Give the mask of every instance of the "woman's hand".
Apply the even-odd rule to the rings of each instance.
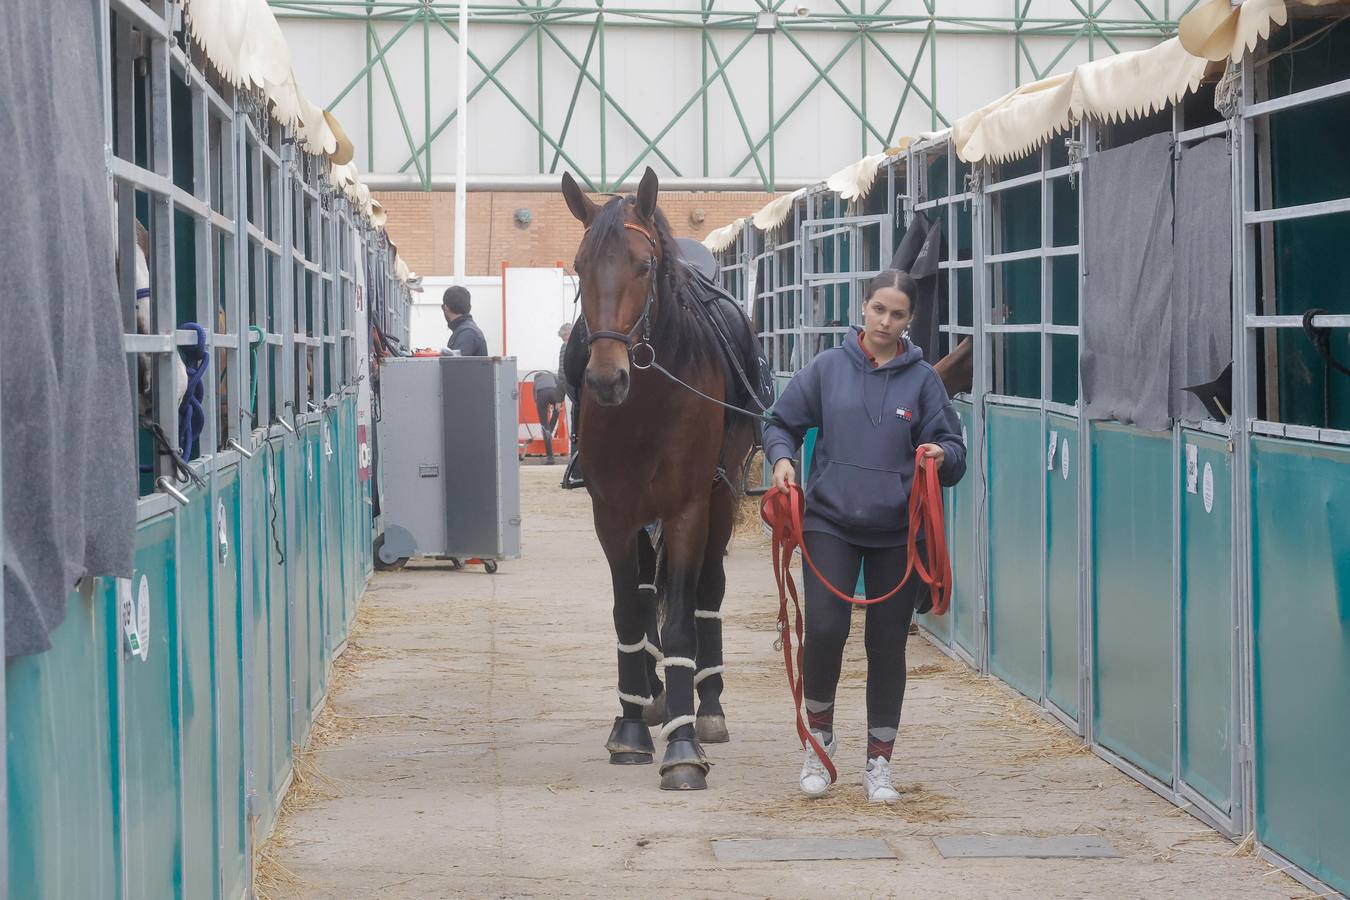
[[[941,466],[945,459],[945,451],[940,445],[932,443],[927,443],[920,445],[917,449],[924,451],[924,457],[928,459],[935,459],[936,465]]]
[[[785,457],[775,464],[772,475],[773,483],[776,489],[785,493],[789,493],[789,485],[796,485],[795,469],[790,459]]]

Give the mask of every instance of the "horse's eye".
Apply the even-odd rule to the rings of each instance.
[[[654,261],[649,258],[640,264],[638,268],[639,274],[644,277],[650,274],[654,267]]]

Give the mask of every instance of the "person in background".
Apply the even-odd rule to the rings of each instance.
[[[457,285],[447,288],[444,293],[442,307],[446,322],[452,330],[446,346],[440,353],[447,356],[484,357],[488,355],[487,345],[483,333],[471,315],[471,296],[466,288]]]
[[[571,328],[570,323],[565,323],[558,329],[558,336],[562,342],[557,373],[542,371],[535,373],[533,380],[533,390],[538,420],[541,427],[548,465],[554,463],[553,437],[567,398],[563,386],[565,379],[563,375],[563,358]]]

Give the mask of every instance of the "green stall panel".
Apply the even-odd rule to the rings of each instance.
[[[298,567],[287,560],[288,496],[290,471],[287,466],[285,443],[279,438],[267,443],[265,451],[257,455],[263,461],[260,511],[265,524],[256,533],[254,554],[264,560],[267,589],[268,706],[271,721],[269,750],[270,766],[268,784],[273,812],[279,802],[292,762],[292,690],[297,668],[291,656],[293,623],[291,617],[289,574]]]
[[[124,671],[125,813],[129,828],[124,836],[126,875],[130,898],[179,897],[183,891],[178,692],[177,658],[179,654],[176,531],[174,516],[164,515],[138,527],[132,593],[139,605],[144,580],[149,625],[146,658],[127,658]],[[191,604],[207,604],[205,581],[199,589],[185,577],[184,597]],[[205,506],[204,495],[197,492],[195,503]]]
[[[361,578],[357,564],[357,536],[359,532],[356,505],[356,485],[357,460],[355,437],[353,398],[348,397],[343,399],[338,408],[338,451],[341,461],[340,475],[341,493],[341,513],[343,524],[343,539],[340,561],[343,568],[344,599],[344,632],[349,632],[355,612]]]
[[[265,450],[244,466],[242,488],[248,498],[251,545],[246,561],[251,590],[251,609],[245,625],[250,631],[254,655],[246,662],[250,667],[249,690],[251,713],[249,728],[248,764],[254,773],[255,813],[259,820],[259,834],[265,834],[270,828],[274,811],[272,800],[272,746],[274,739],[271,698],[273,689],[285,689],[273,684],[273,652],[270,644],[271,598],[268,582],[270,565],[274,552],[269,531],[269,508],[267,491],[269,456]]]
[[[211,514],[209,495],[200,489],[190,494],[191,503],[177,511],[179,526],[178,556],[182,602],[179,606],[181,649],[180,675],[181,679],[180,705],[182,721],[183,775],[183,889],[188,896],[214,897],[217,891],[218,837],[216,659],[214,643],[213,596],[210,588]],[[127,666],[138,664],[134,659]]]
[[[1039,411],[989,406],[987,421],[989,476],[989,663],[991,672],[1027,696],[1040,701],[1042,680],[1042,592],[1041,479],[1045,461]]]
[[[1256,828],[1260,841],[1336,890],[1350,894],[1350,772],[1346,748],[1350,746],[1350,449],[1254,438],[1252,512],[1256,759]]]
[[[289,581],[282,584],[280,598],[288,606],[289,624],[289,662],[292,703],[288,704],[288,714],[293,718],[290,728],[293,745],[302,746],[307,738],[310,726],[309,699],[316,689],[311,686],[314,668],[311,663],[312,647],[311,629],[312,611],[310,602],[311,562],[310,540],[306,532],[309,513],[309,485],[313,477],[306,432],[302,430],[291,446],[285,448],[282,455],[288,461],[282,466],[287,515],[284,528],[288,538],[282,542],[289,555],[287,569]],[[274,586],[273,597],[275,603],[277,594]]]
[[[1094,735],[1097,742],[1167,784],[1172,784],[1173,754],[1172,499],[1172,434],[1149,433],[1121,425],[1094,423],[1092,427],[1092,474],[1093,646]]]
[[[53,647],[44,653],[6,660],[5,686],[8,795],[8,850],[10,883],[32,898],[112,898],[118,896],[120,831],[115,786],[118,778],[115,728],[117,648],[121,646],[118,632],[116,594],[109,584],[101,580],[95,589],[73,593],[67,600],[65,621],[49,635]]]
[[[323,698],[328,650],[325,638],[326,630],[325,610],[323,600],[326,588],[324,573],[322,493],[322,451],[319,425],[311,424],[302,431],[304,494],[304,516],[298,524],[301,530],[300,540],[305,543],[308,570],[307,591],[297,597],[297,602],[305,602],[308,612],[307,629],[305,633],[307,644],[307,662],[309,666],[308,692],[304,709],[308,727]]]
[[[242,569],[240,475],[236,465],[217,473],[217,498],[211,543],[213,561],[219,743],[219,810],[221,883],[224,897],[241,897],[248,884],[249,866],[246,854],[244,743],[242,628],[245,622],[241,604]]]
[[[953,541],[950,555],[953,567],[954,591],[951,610],[953,642],[974,659],[978,659],[977,634],[976,624],[978,616],[977,605],[979,589],[976,576],[976,562],[977,548],[975,530],[975,517],[976,502],[983,488],[984,479],[976,466],[970,465],[961,483],[949,492],[954,498],[950,513]],[[972,404],[958,401],[954,406],[960,418],[969,456],[971,452],[969,437],[973,421]]]
[[[325,650],[329,658],[346,636],[346,581],[343,562],[343,549],[345,528],[341,498],[342,459],[336,425],[339,416],[335,412],[325,414],[320,427],[321,441],[320,472],[321,520],[323,524],[320,538],[324,568],[324,594],[322,600],[325,614],[326,634]]]
[[[1047,699],[1069,717],[1077,719],[1079,713],[1080,639],[1079,573],[1080,569],[1078,487],[1078,420],[1064,416],[1050,415],[1047,422],[1051,433],[1046,442],[1047,465],[1046,608],[1046,675]],[[1055,447],[1051,451],[1049,437],[1054,439]]]
[[[1232,459],[1225,440],[1190,432],[1184,435],[1181,465],[1180,573],[1181,687],[1179,773],[1183,781],[1226,814],[1231,809],[1232,783],[1232,663],[1233,641],[1232,590]]]

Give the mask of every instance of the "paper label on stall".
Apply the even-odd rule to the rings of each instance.
[[[269,496],[275,497],[277,490],[276,472],[274,463],[267,466],[268,480],[268,488]]]
[[[306,465],[307,477],[309,481],[312,481],[314,476],[313,459],[313,454],[308,452],[306,454]]]
[[[1191,444],[1186,446],[1186,474],[1187,492],[1191,494],[1197,493],[1198,469],[1198,445]]]
[[[1049,440],[1047,454],[1047,471],[1053,471],[1056,452],[1058,447],[1058,432],[1052,429],[1049,433]]]
[[[325,422],[323,431],[324,441],[324,452],[326,457],[331,458],[333,454],[333,452],[330,429],[327,422]]]
[[[225,507],[222,501],[218,501],[217,514],[219,554],[222,563],[227,561],[229,556],[229,544],[227,532],[227,520]]]
[[[1205,511],[1208,513],[1212,511],[1214,499],[1214,490],[1213,471],[1210,463],[1206,462],[1203,473],[1203,500]]]
[[[147,577],[142,575],[138,589],[137,612],[136,619],[140,642],[139,655],[142,661],[147,661],[150,639],[150,591]]]
[[[1063,441],[1061,451],[1061,468],[1062,478],[1067,481],[1069,477],[1070,467],[1069,444],[1066,437]]]
[[[140,655],[141,649],[141,639],[138,627],[136,606],[133,595],[131,579],[117,579],[117,593],[119,604],[120,615],[129,653],[133,655]]]

